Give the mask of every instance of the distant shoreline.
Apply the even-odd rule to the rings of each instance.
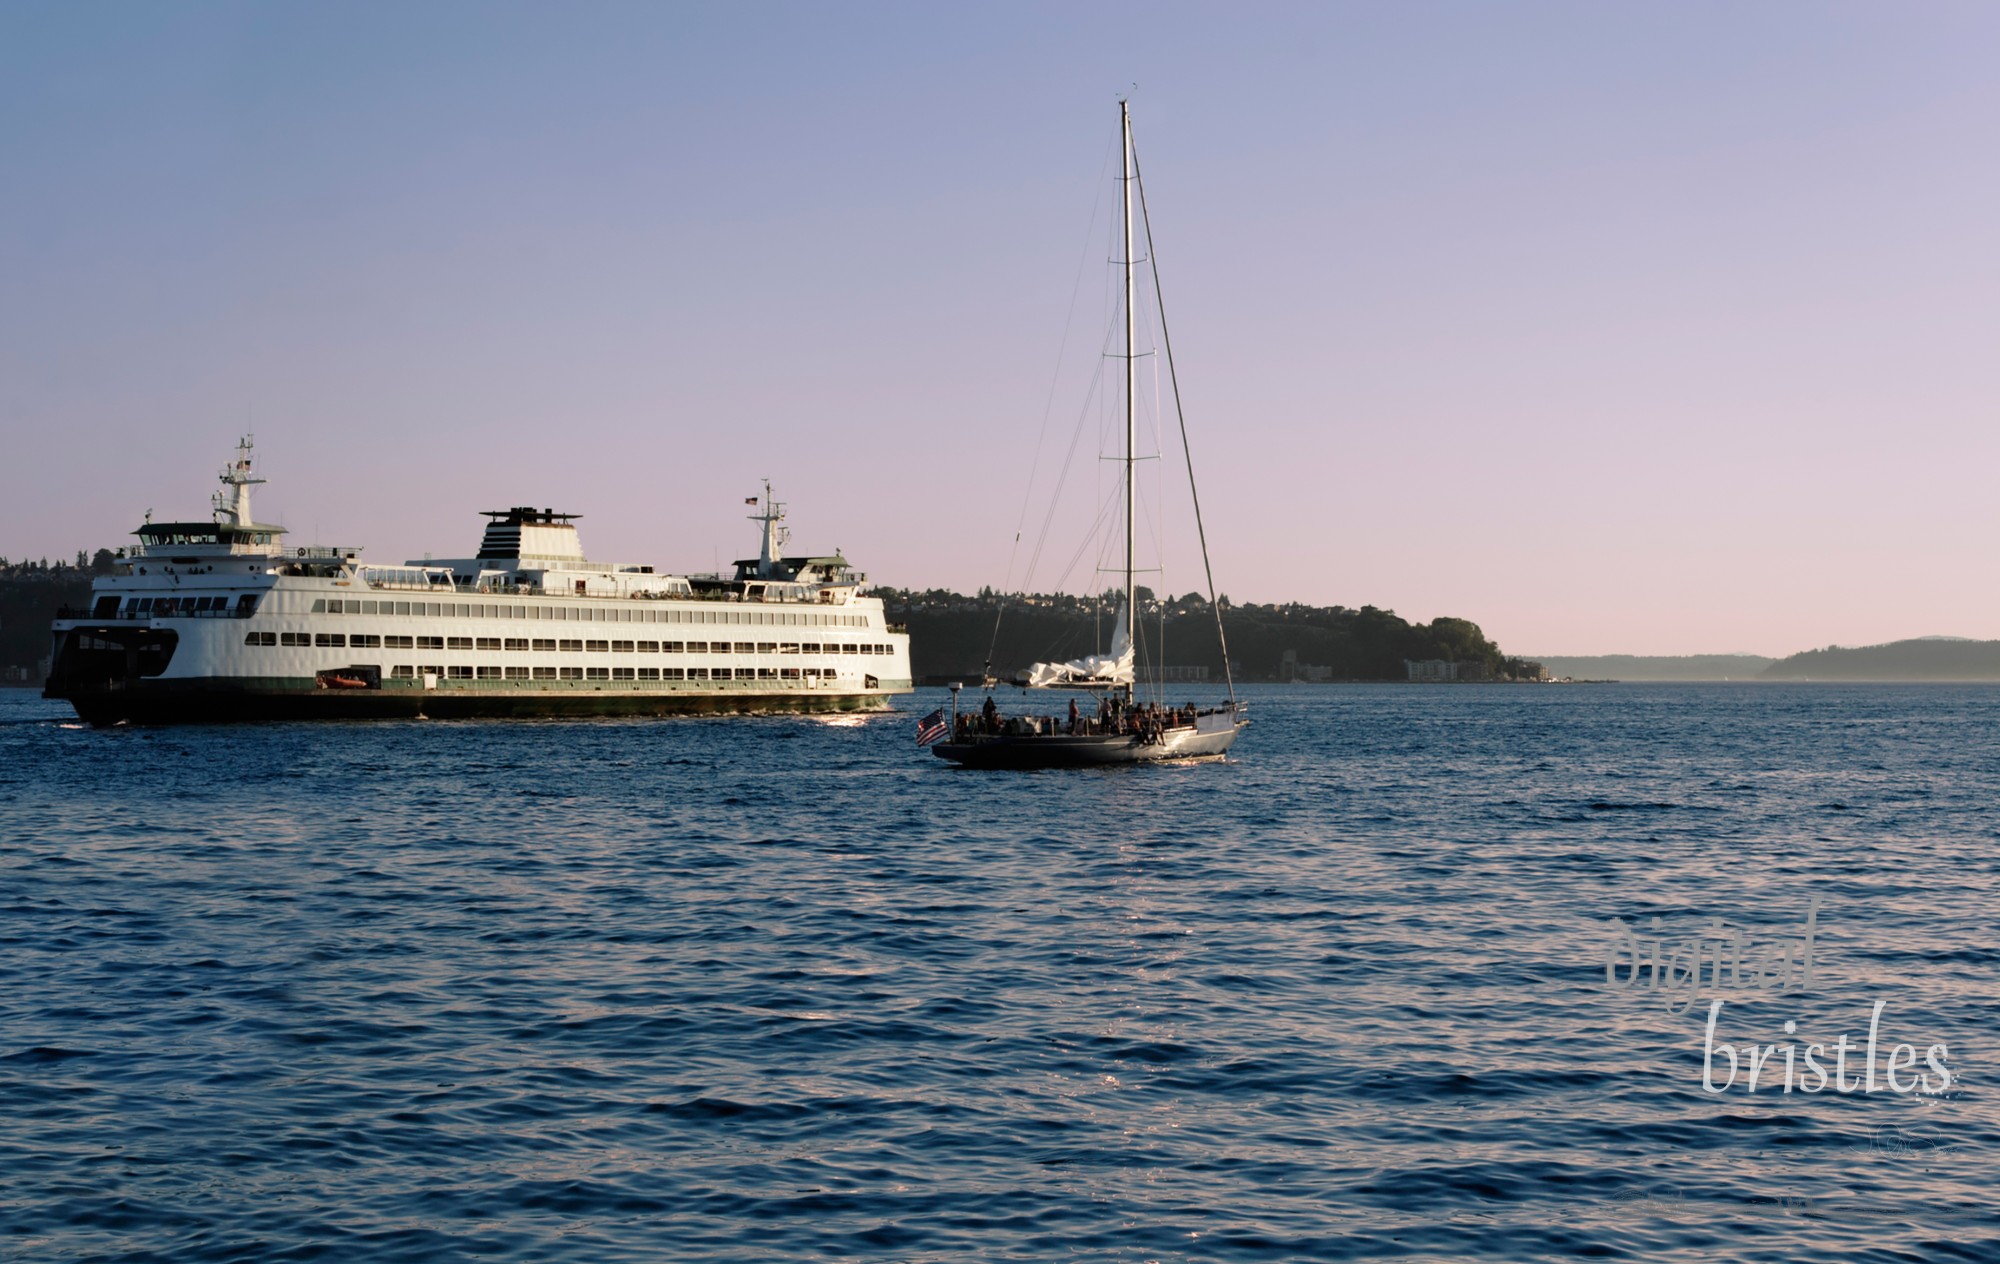
[[[1725,683],[1740,681],[1818,683],[2000,683],[2000,641],[1928,637],[1863,647],[1830,646],[1777,659],[1745,654],[1673,656],[1605,655],[1595,656],[1536,656],[1552,676],[1606,678],[1628,683],[1683,681]]]

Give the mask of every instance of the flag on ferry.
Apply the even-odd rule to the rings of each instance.
[[[940,739],[946,734],[948,725],[941,707],[919,720],[916,740],[918,745],[927,745]]]

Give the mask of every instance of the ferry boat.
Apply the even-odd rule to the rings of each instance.
[[[842,556],[785,556],[784,507],[766,494],[748,499],[763,533],[758,558],[736,561],[734,575],[682,575],[585,560],[574,514],[527,507],[490,511],[477,554],[469,558],[371,565],[357,548],[289,546],[283,526],[257,522],[252,515],[253,449],[247,437],[221,478],[210,521],[144,523],[113,573],[94,582],[88,610],[64,610],[52,625],[52,665],[43,696],[67,700],[90,724],[321,718],[648,715],[881,710],[912,687],[907,630],[887,623],[881,599],[862,594],[866,580]]]

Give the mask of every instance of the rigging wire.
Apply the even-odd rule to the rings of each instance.
[[[1150,267],[1160,319],[1162,339],[1187,468],[1211,610],[1214,614],[1223,661],[1225,680],[1231,705],[1236,703],[1221,610],[1219,606],[1209,558],[1185,419],[1171,347],[1155,249],[1150,228],[1150,218],[1134,139],[1132,150],[1133,174],[1137,187]]]
[[[1065,323],[1037,437],[1028,483],[1024,493],[1002,589],[1002,597],[1011,585],[1013,571],[1032,498],[1045,438],[1069,345],[1077,301],[1090,257],[1090,240],[1097,223],[1112,147],[1108,142],[1100,166],[1100,176],[1094,183],[1096,189],[1083,252],[1075,276],[1065,319]],[[1005,600],[996,609],[994,628],[987,655],[985,676],[990,678],[992,657],[996,647]],[[1030,575],[1040,552],[1039,539],[1029,562]],[[1066,459],[1064,469],[1065,476],[1069,464]],[[1028,580],[1024,574],[1024,588]]]

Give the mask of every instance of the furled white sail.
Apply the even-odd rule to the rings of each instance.
[[[1022,674],[1019,682],[1029,687],[1057,687],[1129,685],[1134,681],[1134,655],[1125,612],[1121,606],[1111,647],[1108,654],[1091,655],[1061,663],[1035,663]]]

